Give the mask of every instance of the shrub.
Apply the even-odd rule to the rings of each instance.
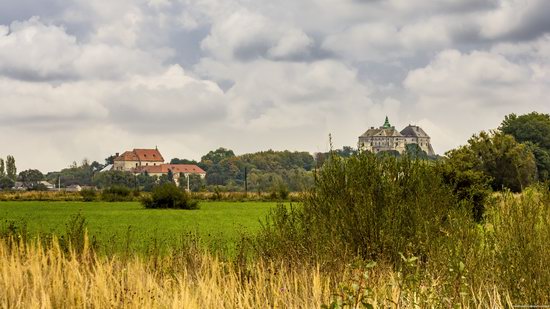
[[[84,202],[90,202],[96,200],[97,196],[97,193],[95,189],[84,189],[79,192],[79,193],[82,197]]]
[[[134,199],[133,198],[131,194],[132,191],[128,188],[123,186],[113,186],[111,187],[103,190],[101,194],[101,200],[108,202],[130,201]]]
[[[422,161],[414,161],[405,156],[400,158],[388,157],[379,158],[371,153],[362,153],[348,159],[332,156],[317,174],[315,189],[305,196],[302,208],[281,206],[271,214],[270,222],[264,226],[259,237],[258,248],[261,255],[272,256],[293,254],[298,258],[311,259],[322,262],[339,261],[344,254],[357,255],[365,259],[385,258],[394,262],[400,263],[400,253],[410,256],[424,257],[430,249],[431,240],[438,238],[448,222],[448,217],[453,208],[465,206],[470,207],[466,202],[459,205],[451,187],[444,183],[433,163]]]
[[[191,200],[188,194],[182,190],[178,189],[176,185],[172,183],[166,183],[161,185],[154,188],[150,197],[144,197],[142,200],[142,204],[147,208],[163,208],[186,209],[198,209],[198,202],[195,200]]]

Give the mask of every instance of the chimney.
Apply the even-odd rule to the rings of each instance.
[[[115,154],[115,157],[119,157],[119,153],[117,151]]]

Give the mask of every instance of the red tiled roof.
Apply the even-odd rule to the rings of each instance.
[[[202,169],[196,165],[186,164],[160,164],[162,165],[150,166],[152,165],[137,167],[134,172],[144,173],[142,172],[152,173],[156,174],[157,173],[167,174],[170,169],[174,174],[184,173],[197,174],[206,174],[206,172]]]
[[[152,162],[164,162],[164,159],[158,150],[159,149],[135,149],[132,151],[127,151],[122,154],[114,159],[114,161],[131,161]]]
[[[114,159],[114,161],[137,161],[139,160],[137,156],[134,152],[130,151],[126,151],[119,156]]]
[[[140,161],[155,162],[164,162],[164,160],[158,149],[134,149],[133,151],[139,159]]]

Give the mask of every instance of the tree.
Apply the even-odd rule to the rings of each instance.
[[[515,192],[519,192],[530,184],[535,180],[537,172],[535,158],[528,146],[517,142],[513,136],[497,132],[487,133],[482,131],[479,135],[475,135],[468,141],[468,145],[449,151],[446,155],[455,167],[459,168],[463,171],[471,170],[480,171],[491,178],[491,185],[494,190],[499,190],[503,188],[508,188]]]
[[[414,143],[410,144],[407,144],[405,148],[405,152],[410,158],[415,159],[428,159],[428,155],[427,154],[418,144]]]
[[[177,158],[173,158],[172,160],[171,158],[170,164],[192,164],[197,165],[198,163],[198,162],[194,160],[182,159]]]
[[[115,164],[114,163],[114,159],[117,157],[114,155],[112,155],[106,158],[105,159],[105,165]]]
[[[36,189],[41,181],[44,179],[44,175],[38,170],[34,169],[30,169],[20,172],[19,177],[19,178],[28,189]]]
[[[5,176],[1,177],[0,178],[0,190],[3,190],[10,189],[14,186],[15,182],[11,179]]]
[[[507,115],[499,128],[503,133],[511,135],[520,143],[531,142],[546,150],[550,150],[550,114],[540,114],[536,112],[532,112],[532,113],[519,116],[515,114]]]
[[[129,172],[119,171],[105,171],[107,172],[97,173],[93,178],[93,183],[97,186],[101,188],[108,188],[114,186],[121,186],[129,188],[133,188],[135,186],[136,180],[133,174]]]
[[[152,191],[158,180],[158,176],[151,176],[146,172],[143,173],[137,176],[137,182],[140,189],[141,190],[148,192]]]
[[[499,128],[503,133],[512,135],[518,142],[527,144],[535,156],[538,172],[538,176],[539,180],[546,180],[550,179],[550,115],[546,114],[540,114],[536,112],[519,116],[513,114],[507,115]]]
[[[6,159],[6,173],[7,177],[15,181],[17,177],[17,171],[14,157],[10,155],[8,155]]]
[[[6,176],[5,170],[5,166],[4,161],[1,157],[0,160],[0,178]]]

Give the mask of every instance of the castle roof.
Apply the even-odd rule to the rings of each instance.
[[[380,128],[376,129],[372,128],[368,130],[363,134],[359,137],[399,137],[403,136],[393,127],[389,127],[391,128]]]
[[[377,136],[382,137],[401,137],[402,135],[390,124],[387,116],[386,115],[385,120],[385,121],[383,125],[377,129],[373,127],[372,127],[359,137],[373,137]]]
[[[418,126],[410,125],[409,125],[400,132],[403,136],[408,137],[429,137],[423,129]]]

